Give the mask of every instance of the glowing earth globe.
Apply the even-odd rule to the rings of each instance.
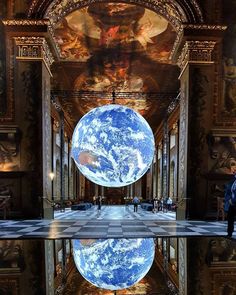
[[[140,114],[129,108],[119,105],[113,104],[95,108],[81,118],[74,131],[72,139],[72,147],[71,154],[80,172],[90,180],[95,183],[103,186],[112,187],[119,187],[131,184],[143,176],[148,169],[152,162],[154,154],[154,137],[151,129],[146,120]]]
[[[73,240],[73,253],[76,266],[78,270],[84,278],[92,284],[100,288],[114,290],[125,289],[135,284],[145,276],[151,267],[154,259],[155,246],[153,238],[141,238],[139,239],[109,239],[87,240]]]

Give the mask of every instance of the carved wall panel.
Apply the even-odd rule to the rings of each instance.
[[[185,218],[185,216],[183,216],[183,212],[185,212],[186,206],[186,192],[187,178],[186,180],[187,174],[187,157],[186,159],[187,151],[187,136],[188,116],[188,112],[187,114],[188,107],[188,103],[187,90],[188,92],[187,83],[183,81],[181,88],[180,110],[179,134],[179,184],[178,188],[179,204],[177,212],[177,217],[180,218]]]
[[[11,217],[12,218],[22,216],[22,201],[23,189],[25,186],[25,174],[20,172],[7,172],[3,173],[0,173],[0,194],[3,195],[8,195],[11,197],[10,200],[10,216],[7,216],[7,218]]]
[[[49,176],[49,174],[51,171],[52,161],[52,157],[51,153],[52,149],[51,144],[52,141],[51,136],[51,126],[50,105],[51,101],[50,100],[50,78],[48,73],[44,67],[43,70],[43,78],[42,101],[42,135],[43,165],[43,194],[47,199],[51,199],[52,197],[52,182]],[[50,207],[50,203],[45,203],[44,201],[44,206]]]
[[[226,175],[232,174],[235,169],[236,171],[236,132],[222,129],[222,130],[213,129],[210,133],[208,137],[209,148],[210,158],[210,173]]]
[[[196,210],[199,197],[201,191],[202,193],[201,187],[202,175],[205,168],[204,166],[207,166],[205,159],[206,140],[207,126],[206,111],[208,117],[210,113],[210,107],[206,110],[206,101],[209,96],[209,88],[210,79],[207,74],[209,74],[199,67],[193,67],[190,72],[191,77],[190,84],[189,108],[188,141],[188,154],[189,152],[188,161],[188,197],[192,199],[189,201],[190,210]]]
[[[9,295],[7,294],[16,295],[20,295],[20,285],[19,281],[20,281],[19,277],[15,276],[11,277],[10,276],[6,278],[0,277],[0,294],[3,295]]]
[[[1,260],[0,263],[0,273],[2,272],[4,268],[9,268],[13,271],[18,272],[24,269],[25,267],[25,263],[23,253],[23,241],[17,240],[2,240],[0,243]]]
[[[214,238],[209,240],[207,250],[206,259],[209,269],[210,276],[212,288],[212,294],[234,294],[236,291],[236,253],[235,249],[236,243],[232,241],[222,238]]]
[[[224,4],[223,15],[223,19],[224,23],[228,26],[224,36],[221,63],[221,69],[223,73],[223,84],[222,95],[220,95],[219,116],[219,121],[231,122],[231,126],[236,126],[236,97],[235,93],[236,75],[236,58],[235,47],[236,37],[235,28],[236,24],[235,19],[233,12],[236,8],[236,2],[231,0]]]
[[[14,121],[15,112],[14,95],[14,88],[13,84],[14,76],[14,43],[12,39],[8,38],[7,38],[5,43],[5,47],[3,50],[4,42],[0,42],[0,49],[2,53],[3,58],[2,61],[0,56],[0,88],[1,86],[0,95],[1,99],[0,114],[0,122],[10,122]],[[4,52],[7,52],[6,57],[4,53]]]
[[[20,132],[17,126],[10,125],[6,125],[4,126],[0,126],[0,171],[18,171],[20,167],[19,147],[20,141]]]
[[[187,242],[186,238],[179,238],[178,250],[179,256],[178,265],[179,263],[179,295],[183,295],[187,294],[187,261],[186,256],[187,258]]]

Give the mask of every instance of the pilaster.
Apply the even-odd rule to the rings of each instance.
[[[207,169],[207,164],[206,157],[207,149],[206,136],[211,124],[213,101],[214,62],[213,57],[213,51],[217,41],[215,40],[209,41],[198,39],[200,40],[186,40],[178,60],[181,70],[180,78],[181,84],[179,136],[179,185],[178,189],[179,203],[177,214],[177,218],[180,219],[195,217],[201,218],[205,215],[204,200],[205,180],[203,175]]]

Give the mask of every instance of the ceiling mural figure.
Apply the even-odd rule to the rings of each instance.
[[[137,5],[117,2],[118,3],[95,3],[83,8],[75,10],[64,17],[55,25],[54,30],[55,39],[60,49],[60,60],[77,64],[72,74],[70,70],[67,75],[67,80],[71,79],[69,87],[60,85],[65,89],[71,88],[77,92],[90,92],[94,95],[73,97],[70,100],[79,114],[83,115],[95,107],[111,103],[110,97],[98,95],[95,93],[109,93],[116,92],[116,103],[125,105],[137,111],[148,119],[162,107],[149,98],[149,93],[170,92],[175,92],[178,87],[178,67],[171,65],[170,56],[177,34],[172,25],[162,16],[153,11]],[[142,98],[137,99],[131,93],[143,93]],[[169,83],[164,81],[175,81],[170,88]],[[168,98],[165,103],[170,103]],[[168,84],[168,90],[164,87]]]
[[[55,27],[55,39],[60,48],[60,57],[65,60],[70,60],[74,61],[85,62],[94,54],[102,48],[107,49],[117,48],[117,50],[128,52],[145,52],[152,59],[156,61],[169,63],[169,57],[176,37],[176,33],[173,28],[166,19],[152,11],[136,5],[120,3],[115,4],[107,3],[102,3],[98,4],[94,4],[71,13],[61,20]]]
[[[111,103],[111,95],[115,90],[115,103],[128,106],[143,115],[150,125],[154,124],[153,131],[163,115],[163,110],[167,108],[174,95],[162,97],[161,93],[177,93],[179,89],[179,69],[172,59],[176,46],[182,32],[183,23],[202,22],[202,15],[196,0],[183,1],[173,0],[163,0],[159,1],[149,0],[144,1],[136,0],[106,2],[98,0],[68,0],[42,1],[34,0],[28,12],[29,17],[39,17],[49,19],[51,24],[50,29],[55,42],[59,62],[54,64],[52,70],[54,78],[52,84],[53,91],[71,91],[71,95],[67,96],[59,95],[58,98],[63,107],[69,112],[72,125],[93,108]],[[138,97],[139,92],[142,96]]]

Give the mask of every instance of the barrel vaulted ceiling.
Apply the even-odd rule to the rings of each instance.
[[[126,3],[116,1],[112,2],[69,0],[59,1],[32,1],[27,16],[31,18],[49,18],[51,22],[52,33],[58,58],[52,69],[53,75],[52,85],[53,91],[60,101],[67,113],[72,123],[75,124],[86,112],[95,107],[113,102],[131,107],[139,112],[147,119],[154,131],[165,115],[168,106],[179,91],[179,83],[178,79],[179,69],[172,59],[176,44],[180,36],[182,24],[188,22],[202,22],[201,12],[195,0],[183,1],[164,0],[156,1],[130,1]]]

